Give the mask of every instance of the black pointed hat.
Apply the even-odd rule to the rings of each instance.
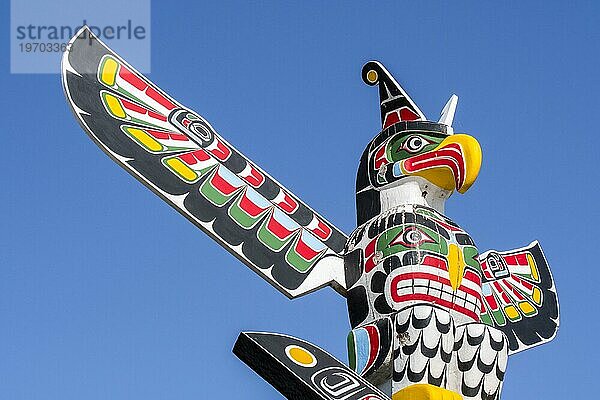
[[[379,88],[382,128],[385,129],[395,123],[402,121],[425,121],[426,117],[414,102],[382,64],[377,61],[370,61],[363,66],[362,75],[364,82],[371,86],[378,84]]]

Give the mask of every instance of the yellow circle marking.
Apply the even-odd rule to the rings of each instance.
[[[316,365],[317,361],[314,355],[307,350],[301,347],[294,345],[290,345],[286,347],[285,352],[289,359],[298,365],[305,367],[312,367]]]
[[[376,71],[374,70],[369,70],[367,74],[367,80],[371,83],[373,83],[377,81],[378,77],[378,75]]]

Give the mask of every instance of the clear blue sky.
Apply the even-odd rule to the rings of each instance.
[[[399,80],[426,114],[434,120],[452,92],[461,96],[454,129],[475,135],[484,149],[484,164],[478,181],[465,196],[455,195],[447,203],[447,214],[470,232],[481,250],[517,248],[539,238],[555,276],[561,304],[561,327],[556,341],[510,358],[503,399],[556,399],[589,397],[597,380],[599,277],[595,229],[599,222],[598,211],[599,2],[514,1],[488,6],[473,2],[333,2],[326,6],[306,1],[302,6],[244,2],[215,5],[174,1],[152,3],[152,80],[183,103],[202,114],[228,140],[348,234],[355,228],[354,183],[358,157],[380,126],[376,90],[361,83],[360,68],[368,59],[380,59]],[[9,75],[8,27],[0,49],[3,129],[0,250],[0,399],[22,400],[179,399],[229,398],[274,399],[280,396],[230,352],[240,330],[278,331],[309,339],[345,361],[345,338],[349,327],[344,299],[327,289],[292,302],[283,297],[116,165],[93,144],[76,123],[64,99],[58,75]],[[8,2],[2,2],[1,21],[6,28],[9,21]]]

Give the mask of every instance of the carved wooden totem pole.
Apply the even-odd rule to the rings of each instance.
[[[443,214],[445,201],[454,191],[465,193],[477,178],[481,162],[481,147],[473,137],[453,132],[452,123],[458,97],[451,96],[438,122],[430,122],[381,63],[370,61],[362,68],[363,81],[379,89],[382,129],[368,144],[360,159],[356,191],[358,228],[348,237],[332,225],[218,135],[204,118],[181,105],[125,62],[84,28],[73,38],[63,58],[62,75],[66,97],[83,129],[111,158],[253,270],[291,299],[329,285],[346,298],[352,329],[348,335],[349,367],[311,343],[278,333],[241,332],[233,352],[289,399],[414,399],[499,399],[508,356],[553,339],[559,324],[558,300],[549,267],[537,241],[518,250],[480,253],[469,234]]]

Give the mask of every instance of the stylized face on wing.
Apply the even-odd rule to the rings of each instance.
[[[419,176],[444,190],[465,193],[474,182],[478,175],[481,164],[481,150],[479,144],[473,137],[463,134],[447,135],[429,131],[408,130],[394,135],[374,149],[371,155],[371,167],[374,172],[373,177],[375,186],[382,187],[410,176]]]

